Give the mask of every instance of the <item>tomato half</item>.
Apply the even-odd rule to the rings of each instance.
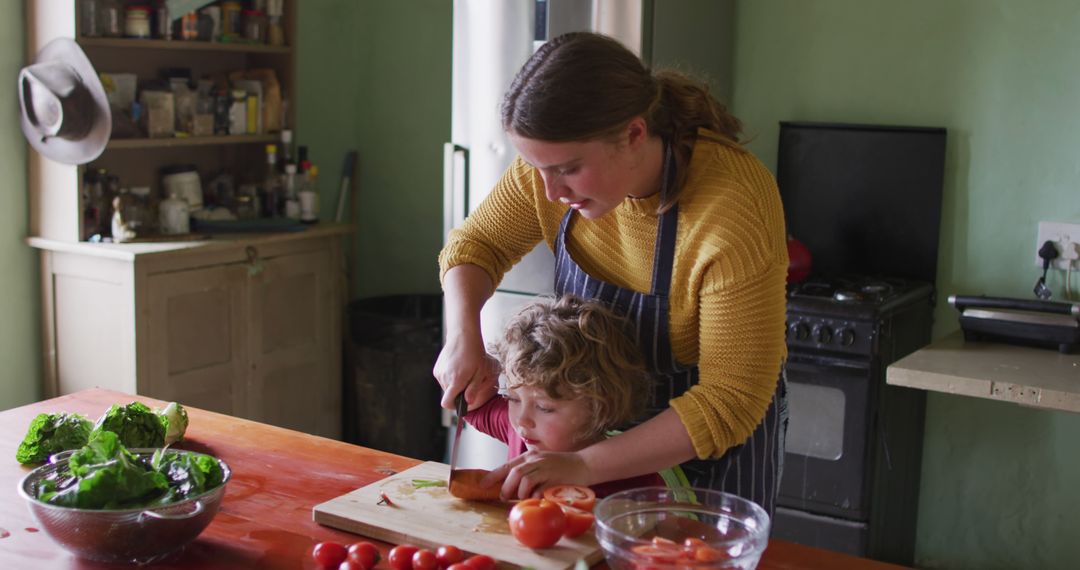
[[[593,513],[583,510],[565,506],[562,507],[567,520],[564,536],[568,538],[576,538],[586,533],[593,525],[595,518]]]
[[[530,498],[518,502],[511,510],[509,517],[509,525],[513,535],[521,544],[534,549],[541,549],[553,546],[561,538],[566,527],[566,517],[559,505],[545,499]]]
[[[546,488],[543,493],[544,498],[555,503],[588,511],[592,511],[595,505],[596,499],[595,492],[590,488],[586,486],[572,485],[565,484]]]
[[[631,549],[634,554],[656,563],[672,563],[680,558],[680,550],[664,546],[660,546],[653,544],[635,546]]]

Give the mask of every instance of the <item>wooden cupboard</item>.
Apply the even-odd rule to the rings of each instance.
[[[41,251],[45,394],[51,397],[94,386],[159,398],[334,438],[341,436],[341,317],[344,291],[341,238],[352,230],[349,226],[321,224],[293,233],[182,236],[179,240],[117,244],[83,242],[85,201],[79,186],[86,168],[102,168],[118,176],[123,186],[148,186],[160,196],[160,168],[176,163],[194,164],[204,180],[224,168],[234,169],[240,179],[262,176],[266,167],[264,145],[278,141],[278,132],[252,134],[155,138],[113,138],[101,156],[89,165],[65,165],[29,151],[31,245]],[[195,78],[257,68],[273,70],[287,101],[282,119],[295,132],[295,40],[297,2],[285,1],[285,46],[174,40],[86,37],[78,25],[79,0],[29,0],[26,5],[29,59],[55,37],[75,38],[99,73],[134,73],[141,83],[157,78],[163,68],[186,68]]]
[[[267,234],[189,242],[128,244],[95,244],[31,238],[29,243],[42,251],[42,268],[46,396],[52,397],[95,386],[159,398],[338,439],[341,431],[341,310],[344,291],[341,236],[351,231],[348,226],[327,224],[293,234]]]

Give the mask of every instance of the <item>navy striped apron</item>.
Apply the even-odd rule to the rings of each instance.
[[[555,291],[557,295],[573,294],[601,302],[629,318],[636,326],[639,346],[643,349],[646,363],[653,375],[654,389],[649,399],[647,417],[652,417],[669,407],[669,403],[699,381],[698,366],[679,364],[674,358],[669,335],[669,295],[677,232],[678,204],[659,216],[650,294],[641,293],[592,278],[574,262],[566,248],[566,237],[574,210],[569,208],[562,220],[555,244]],[[733,493],[758,503],[772,516],[783,466],[784,441],[787,424],[786,386],[782,371],[772,401],[763,420],[745,442],[731,448],[719,459],[691,460],[681,465],[691,485]],[[669,152],[664,177],[667,182],[671,158]]]

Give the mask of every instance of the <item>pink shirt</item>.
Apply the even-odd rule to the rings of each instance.
[[[468,423],[478,430],[507,444],[509,449],[507,460],[512,459],[524,453],[527,449],[525,443],[509,422],[508,401],[500,396],[495,396],[484,405],[466,414],[465,419]],[[591,486],[598,498],[605,497],[616,492],[633,488],[651,486],[665,486],[663,479],[656,473],[607,482]]]

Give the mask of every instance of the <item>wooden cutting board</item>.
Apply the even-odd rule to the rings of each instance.
[[[435,462],[426,462],[316,506],[313,510],[313,519],[318,523],[393,544],[407,543],[434,549],[441,545],[452,544],[472,554],[486,554],[500,562],[500,567],[521,566],[544,570],[560,570],[570,568],[581,558],[590,566],[602,560],[603,556],[593,531],[573,540],[563,538],[550,549],[532,550],[518,543],[510,533],[507,519],[511,504],[465,501],[452,497],[445,486],[418,488],[413,484],[413,479],[448,480],[449,465]],[[395,506],[379,505],[380,493],[386,493]]]

